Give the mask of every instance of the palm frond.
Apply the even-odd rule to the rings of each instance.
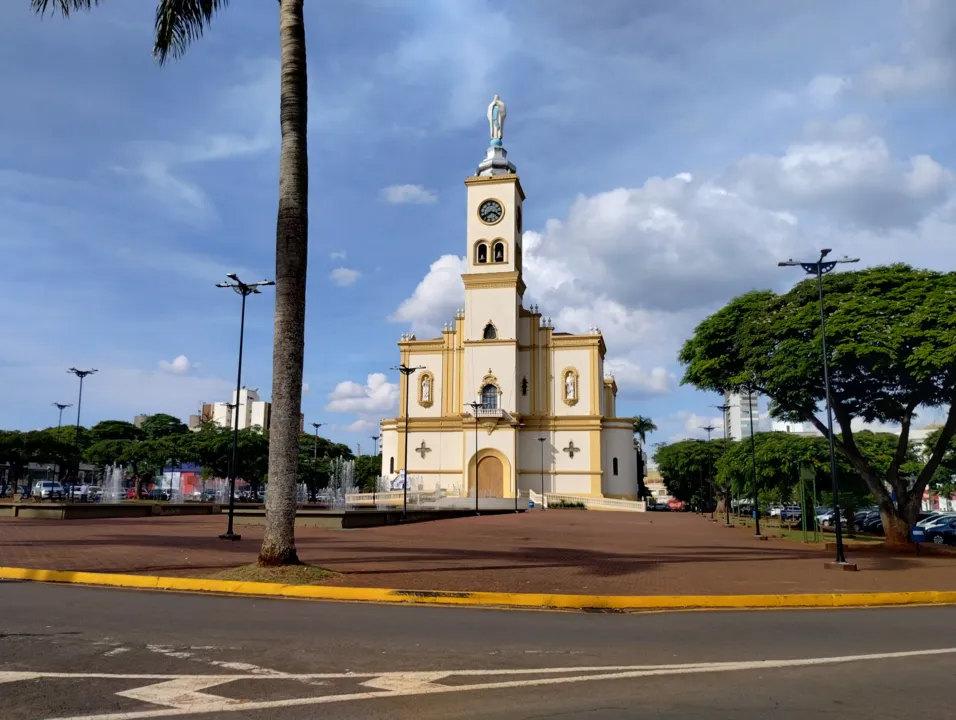
[[[42,17],[48,12],[53,13],[60,12],[64,17],[68,17],[73,11],[89,10],[94,6],[100,5],[103,0],[30,0],[31,8]]]
[[[229,0],[159,0],[156,10],[154,56],[162,65],[170,56],[176,58],[181,56],[192,42],[202,37],[204,30],[210,23],[214,15],[226,7]]]

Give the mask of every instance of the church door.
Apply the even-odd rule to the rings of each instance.
[[[495,457],[486,457],[481,459],[478,465],[478,473],[479,497],[503,497],[504,474],[501,460]]]

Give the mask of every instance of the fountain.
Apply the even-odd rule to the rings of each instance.
[[[328,499],[329,510],[342,511],[347,509],[346,495],[357,492],[354,477],[354,460],[344,460],[340,458],[333,458],[331,462],[329,485],[326,491]]]
[[[103,491],[101,502],[114,503],[126,498],[125,497],[125,469],[120,465],[109,465],[104,468],[102,485]]]

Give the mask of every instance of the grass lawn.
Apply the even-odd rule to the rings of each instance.
[[[293,566],[269,567],[260,567],[255,564],[250,564],[215,572],[206,576],[211,579],[237,581],[279,583],[297,585],[305,585],[320,584],[340,574],[317,566],[305,564]]]

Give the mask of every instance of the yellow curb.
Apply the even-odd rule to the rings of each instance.
[[[751,595],[694,595],[672,596],[582,595],[529,593],[430,591],[305,585],[153,576],[60,571],[23,568],[0,567],[0,579],[33,581],[127,588],[312,599],[319,600],[442,605],[489,606],[520,608],[635,610],[668,609],[738,609],[825,608],[956,604],[956,591],[936,591]]]

